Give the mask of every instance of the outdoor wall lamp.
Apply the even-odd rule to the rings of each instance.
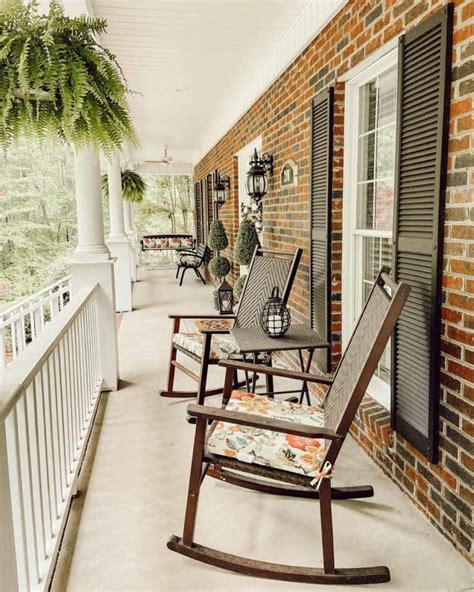
[[[250,162],[250,168],[247,174],[246,186],[248,195],[258,204],[267,192],[268,186],[268,181],[267,174],[273,174],[273,155],[265,153],[260,156],[255,148],[254,154]]]
[[[214,193],[214,201],[219,209],[227,200],[227,192],[230,187],[230,179],[228,175],[221,176],[217,168],[214,172],[214,187],[213,185]]]

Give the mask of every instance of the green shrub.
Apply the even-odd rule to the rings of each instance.
[[[208,242],[208,246],[214,251],[218,252],[228,247],[228,239],[226,233],[225,228],[223,224],[220,220],[214,220],[211,225],[209,233]]]
[[[259,243],[258,235],[254,223],[249,219],[244,219],[240,225],[234,250],[234,255],[235,261],[241,265],[249,266],[250,265],[255,248]]]
[[[244,285],[247,276],[246,274],[241,276],[240,276],[234,285],[233,290],[234,297],[237,301],[241,299],[240,298]]]
[[[231,268],[229,260],[226,257],[216,256],[210,261],[209,265],[209,269],[212,274],[217,277],[221,278],[225,276],[229,273]]]

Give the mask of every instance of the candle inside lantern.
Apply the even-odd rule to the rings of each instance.
[[[283,325],[283,320],[281,315],[270,314],[268,317],[268,328],[269,334],[274,335],[279,335],[282,333]]]

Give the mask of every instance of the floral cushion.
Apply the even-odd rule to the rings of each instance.
[[[275,432],[263,429],[221,422],[217,422],[207,442],[207,452],[214,454],[234,458],[245,463],[253,463],[313,477],[316,475],[325,455],[325,440],[315,439]],[[227,410],[253,414],[317,427],[324,427],[324,413],[319,407],[307,406],[286,401],[278,401],[266,396],[240,391],[233,391],[232,396],[227,406]]]
[[[200,357],[202,356],[204,340],[204,335],[200,333],[190,332],[181,332],[173,334],[173,342],[190,352]],[[212,336],[210,358],[216,360],[228,358],[231,354],[235,352],[235,346],[230,335],[224,334],[217,334]]]
[[[185,264],[191,266],[196,266],[200,264],[201,260],[202,259],[194,255],[188,254],[182,254],[180,258],[180,262],[181,264]]]

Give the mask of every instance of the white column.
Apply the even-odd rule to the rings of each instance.
[[[108,166],[108,185],[110,220],[110,233],[107,242],[111,254],[115,259],[115,282],[116,308],[117,312],[126,312],[132,310],[131,256],[130,245],[128,238],[125,232],[120,163],[119,156],[116,152],[110,159]]]
[[[137,272],[136,270],[138,262],[136,234],[132,226],[132,217],[131,204],[128,200],[123,200],[123,206],[124,220],[125,232],[128,238],[130,246],[131,269],[131,273],[132,281],[136,283],[137,277]]]
[[[116,390],[118,382],[118,353],[114,280],[114,262],[104,240],[104,232],[99,157],[95,149],[88,147],[76,152],[75,162],[77,218],[78,224],[78,243],[71,263],[73,295],[83,287],[98,284],[97,314],[100,363],[104,390]]]

